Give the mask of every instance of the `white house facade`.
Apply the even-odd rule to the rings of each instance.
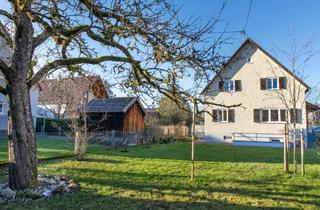
[[[7,131],[8,123],[8,105],[6,96],[0,93],[0,133],[5,132]],[[39,93],[37,88],[32,88],[30,91],[30,97],[32,113],[34,123],[34,127],[36,124],[36,117],[37,113],[38,97]],[[0,37],[0,59],[8,63],[9,62],[9,58],[11,54],[11,50],[4,42]],[[5,87],[5,82],[4,77],[0,69],[0,86]],[[0,31],[1,29],[2,25],[1,27],[0,25]]]
[[[230,106],[233,105],[239,105],[231,108],[225,108],[220,106],[210,105],[206,105],[205,123],[204,127],[205,133],[205,140],[208,142],[236,142],[240,144],[244,142],[248,144],[259,142],[260,145],[267,146],[271,143],[280,145],[284,138],[284,132],[286,121],[293,122],[293,105],[291,102],[293,86],[296,86],[296,98],[298,99],[296,105],[296,119],[298,129],[307,128],[305,94],[310,88],[302,81],[251,39],[247,39],[224,66],[219,73],[204,90],[204,94],[208,102]]]

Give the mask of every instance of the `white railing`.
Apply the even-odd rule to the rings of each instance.
[[[283,142],[284,140],[284,134],[272,133],[233,133],[233,141],[246,141],[263,142]]]

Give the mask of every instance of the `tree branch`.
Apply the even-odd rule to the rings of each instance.
[[[132,63],[133,64],[137,62],[137,61],[125,57],[111,56],[103,56],[95,58],[84,57],[74,58],[62,59],[56,60],[45,65],[31,78],[28,82],[29,87],[31,87],[37,83],[43,77],[48,74],[51,70],[58,69],[74,65],[81,64],[99,64],[103,62],[109,61],[120,62]]]
[[[33,38],[33,49],[35,49],[42,44],[51,37],[52,33],[47,31],[45,31],[43,32],[37,36]]]
[[[8,63],[4,62],[1,58],[0,61],[0,70],[4,75],[6,77],[10,76],[9,75],[9,73],[11,69],[11,67],[6,64]]]
[[[4,16],[9,19],[12,20],[13,20],[13,18],[12,14],[11,14],[8,12],[4,10],[0,9],[0,15]]]

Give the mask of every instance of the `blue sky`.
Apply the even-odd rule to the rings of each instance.
[[[253,0],[251,11],[247,25],[246,30],[247,35],[259,44],[282,62],[289,67],[289,65],[276,48],[277,47],[284,50],[289,50],[290,45],[288,40],[289,38],[289,29],[293,31],[293,36],[296,40],[298,46],[303,45],[313,37],[312,48],[316,53],[305,70],[305,81],[312,87],[319,83],[320,79],[320,0],[269,0],[265,1],[261,0]],[[182,7],[180,12],[184,17],[195,16],[200,16],[207,21],[217,13],[225,1],[221,0],[175,0],[176,7]],[[230,31],[239,30],[243,30],[250,3],[250,0],[228,0],[221,17],[222,21],[218,27],[224,28],[227,23]],[[231,44],[223,46],[222,53],[226,55],[230,55],[242,44],[243,37],[238,33],[232,35]]]
[[[253,0],[251,10],[246,29],[247,35],[276,57],[281,62],[288,67],[291,66],[276,51],[276,46],[281,49],[285,50],[289,50],[288,33],[289,29],[293,29],[293,35],[299,47],[314,37],[312,48],[316,53],[305,70],[305,82],[311,87],[318,85],[320,78],[320,0]],[[220,23],[216,31],[221,31],[228,24],[228,30],[233,31],[243,30],[248,12],[250,0],[168,0],[175,3],[178,9],[181,7],[180,14],[183,18],[188,18],[191,16],[199,16],[205,21],[213,17],[220,9],[223,2],[227,2],[226,6],[222,14]],[[231,34],[230,44],[224,45],[221,51],[223,55],[229,56],[241,45],[243,38],[239,33]],[[116,96],[125,95],[118,90],[115,90]],[[0,5],[6,8],[9,5]]]

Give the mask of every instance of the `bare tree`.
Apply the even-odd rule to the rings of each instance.
[[[289,129],[291,130],[293,145],[293,154],[294,174],[298,173],[297,172],[297,136],[298,128],[297,124],[302,123],[302,109],[304,109],[306,104],[306,94],[310,89],[303,81],[305,78],[305,69],[315,52],[310,49],[312,43],[312,39],[307,42],[299,48],[296,42],[291,33],[289,35],[290,50],[288,51],[278,48],[277,50],[286,60],[290,65],[290,69],[293,73],[286,78],[286,74],[280,75],[279,84],[279,88],[276,92],[278,97],[286,109],[286,126],[285,130]],[[288,148],[289,142],[289,138],[287,138],[287,134],[285,134],[284,147],[284,169],[287,173],[289,171]],[[270,66],[273,71],[275,76],[278,77],[279,73],[278,68],[274,67],[270,62]],[[304,155],[304,145],[303,138],[300,138],[301,150],[301,155]],[[300,126],[300,132],[303,132],[303,127]],[[302,162],[305,157],[301,157]],[[300,164],[304,166],[304,163]]]
[[[37,167],[36,144],[30,108],[29,90],[45,76],[58,70],[74,72],[84,72],[84,65],[94,65],[100,70],[109,71],[121,77],[125,76],[125,86],[132,87],[137,91],[144,90],[157,91],[174,100],[176,99],[168,87],[172,84],[168,80],[172,72],[179,74],[187,74],[188,67],[197,66],[201,71],[212,70],[219,60],[214,54],[217,50],[214,44],[210,44],[211,36],[219,20],[213,19],[206,23],[201,22],[201,19],[193,18],[187,21],[182,21],[173,5],[164,0],[126,0],[122,1],[60,0],[26,0],[12,1],[8,0],[1,2],[9,6],[0,9],[1,23],[8,24],[9,28],[3,26],[0,34],[1,40],[11,49],[7,60],[0,59],[0,68],[5,78],[6,86],[0,88],[1,93],[7,95],[9,108],[8,116],[9,124],[9,181],[10,187],[15,189],[33,186],[37,184]],[[106,62],[113,65],[113,69],[107,68]]]

